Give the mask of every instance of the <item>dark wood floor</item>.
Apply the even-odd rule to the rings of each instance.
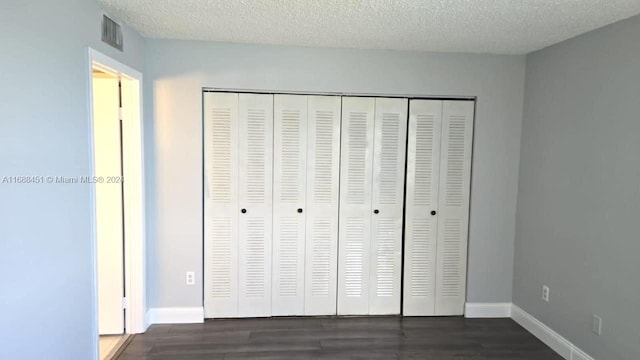
[[[562,358],[513,321],[509,319],[467,319],[459,317],[431,318],[370,317],[353,317],[349,318],[293,318],[210,320],[202,324],[176,325],[154,325],[144,334],[136,336],[118,360],[163,359],[194,360],[199,359],[387,359],[470,360],[506,359],[513,360],[561,360]]]

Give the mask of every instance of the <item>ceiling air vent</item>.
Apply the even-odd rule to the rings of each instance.
[[[108,44],[121,51],[123,51],[123,38],[122,33],[121,26],[111,19],[105,15],[103,15],[102,28],[102,41]]]

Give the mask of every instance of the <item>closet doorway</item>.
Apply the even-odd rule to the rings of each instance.
[[[209,91],[203,93],[204,163],[204,302],[206,318],[323,315],[463,315],[465,298],[471,157],[475,101],[468,99],[427,99],[400,97],[253,93]]]

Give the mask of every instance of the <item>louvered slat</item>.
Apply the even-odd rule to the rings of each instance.
[[[252,298],[262,300],[265,296],[265,267],[267,251],[265,238],[266,226],[266,222],[264,218],[254,216],[250,216],[245,223],[244,238],[245,251],[243,255],[244,265],[244,282],[243,300],[250,302]]]
[[[307,285],[308,289],[307,300],[318,297],[323,298],[329,297],[335,292],[332,286],[336,282],[332,277],[332,263],[335,263],[332,258],[333,253],[332,238],[336,238],[332,234],[331,220],[327,218],[316,217],[312,225],[312,235],[310,243],[311,260],[309,263],[310,280]],[[323,314],[329,314],[336,311],[332,309]],[[310,315],[311,309],[305,314]],[[314,305],[308,306],[313,307]]]

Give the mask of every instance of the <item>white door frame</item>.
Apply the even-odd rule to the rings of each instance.
[[[88,92],[89,146],[91,154],[91,177],[95,174],[93,119],[93,107],[92,72],[95,67],[122,78],[122,91],[123,103],[129,102],[138,105],[123,109],[123,152],[129,156],[123,156],[125,202],[123,203],[125,214],[125,270],[125,291],[127,300],[125,316],[125,326],[127,334],[143,333],[148,326],[145,322],[145,201],[142,96],[142,73],[123,64],[89,47],[87,64]],[[92,327],[94,339],[94,358],[98,360],[99,348],[97,266],[96,200],[96,186],[92,183],[90,201],[91,209],[90,216],[92,228],[91,238],[92,274]]]

